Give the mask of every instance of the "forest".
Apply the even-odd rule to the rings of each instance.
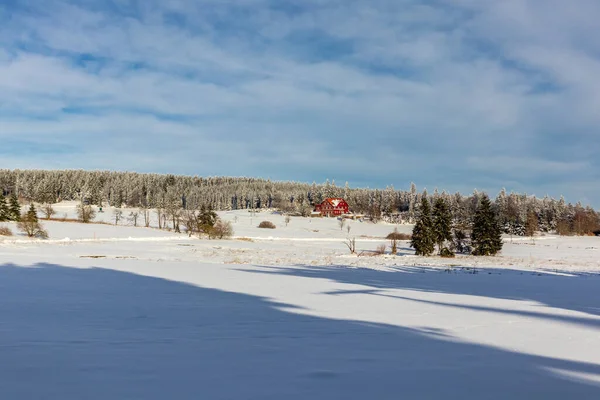
[[[391,186],[384,189],[352,188],[347,184],[338,187],[334,181],[318,184],[244,177],[206,177],[126,172],[72,170],[5,170],[0,170],[0,186],[5,196],[16,195],[21,201],[47,204],[74,200],[101,206],[152,208],[179,208],[185,210],[197,210],[204,206],[217,210],[256,209],[276,208],[286,213],[305,216],[310,214],[315,205],[330,197],[343,197],[349,204],[352,212],[361,214],[374,221],[382,220],[395,223],[414,223],[421,200],[425,197],[433,204],[438,197],[444,199],[451,211],[454,227],[470,227],[483,192],[475,191],[469,194],[419,191],[414,183],[410,183],[408,190],[399,190]],[[502,188],[496,197],[492,197],[492,206],[504,233],[523,236],[532,229],[542,232],[556,232],[563,235],[583,235],[592,234],[600,228],[600,216],[597,211],[586,205],[567,203],[563,197],[557,199],[546,196],[542,198],[525,194],[510,193]]]

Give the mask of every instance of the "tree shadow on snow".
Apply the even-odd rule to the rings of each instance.
[[[600,375],[600,366],[511,352],[479,345],[455,342],[441,332],[415,330],[393,326],[322,318],[300,314],[303,310],[255,296],[227,292],[106,269],[78,269],[45,264],[36,267],[0,266],[0,392],[3,399],[273,399],[512,399],[600,399],[600,387],[586,382],[568,379],[558,371]],[[341,281],[351,278],[337,276]]]
[[[387,270],[377,270],[366,268],[351,268],[342,265],[320,267],[300,265],[292,267],[282,267],[260,266],[260,270],[248,269],[244,272],[283,275],[330,280],[340,283],[362,285],[367,287],[371,294],[380,294],[388,289],[404,289],[429,292],[477,296],[511,300],[526,300],[538,302],[550,307],[560,308],[590,314],[591,318],[564,318],[565,322],[573,322],[600,326],[596,316],[600,316],[600,274],[580,273],[558,274],[508,269],[481,268],[468,267],[445,270],[440,268],[401,266],[391,268]],[[341,291],[327,294],[345,294]],[[505,311],[488,309],[483,311]],[[539,313],[540,318],[548,314]],[[454,304],[446,303],[449,307]]]

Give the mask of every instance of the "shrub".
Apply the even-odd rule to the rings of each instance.
[[[217,238],[219,239],[228,238],[233,235],[233,228],[231,222],[218,219],[214,225],[209,232],[209,238],[213,239]]]
[[[379,245],[375,251],[376,254],[381,255],[385,254],[386,246],[385,244],[381,244],[383,245]]]
[[[355,254],[356,252],[356,239],[354,238],[348,238],[345,243],[345,244],[348,248],[351,254]]]
[[[13,234],[9,227],[4,226],[0,226],[0,236],[13,236]]]
[[[386,239],[391,240],[411,240],[412,238],[411,234],[396,232],[398,231],[394,231],[386,236]]]
[[[51,204],[47,203],[48,204],[44,204],[41,209],[43,214],[44,214],[46,220],[50,220],[56,213],[56,212]]]
[[[440,251],[440,256],[443,258],[455,258],[455,254],[449,248],[445,247]]]
[[[31,204],[29,211],[21,216],[20,220],[17,224],[18,229],[23,232],[29,237],[34,237],[44,239],[48,238],[48,233],[44,230],[42,226],[38,220],[37,213],[33,204]]]
[[[463,254],[470,254],[472,249],[471,248],[470,239],[465,231],[459,229],[454,231],[454,236],[452,245],[452,249],[457,252]]]
[[[273,229],[277,228],[276,227],[275,224],[269,221],[262,221],[258,226],[258,228]]]

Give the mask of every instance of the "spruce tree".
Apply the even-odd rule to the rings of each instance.
[[[452,241],[452,216],[448,205],[444,199],[439,196],[435,201],[433,209],[433,232],[435,241],[438,246],[438,252],[441,254],[445,241]]]
[[[0,192],[0,222],[4,222],[9,220],[10,219],[10,215],[8,206],[6,202],[6,199],[1,191]]]
[[[411,245],[415,250],[415,254],[418,255],[428,256],[432,254],[435,248],[435,241],[433,229],[433,223],[431,217],[431,209],[427,198],[424,194],[421,199],[421,206],[419,212],[417,221],[413,229]]]
[[[9,220],[15,221],[19,221],[21,216],[20,214],[21,212],[21,208],[17,197],[14,193],[10,196],[9,203]]]
[[[487,195],[483,195],[475,214],[472,233],[473,255],[486,256],[495,255],[501,251],[503,244],[501,236],[501,228],[498,222],[497,217],[491,206],[490,200]]]
[[[32,203],[31,202],[29,210],[27,212],[24,217],[20,217],[23,218],[24,218],[28,221],[33,222],[38,222],[37,210],[35,208],[34,204]]]

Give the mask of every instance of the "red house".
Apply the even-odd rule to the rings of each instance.
[[[327,198],[320,204],[316,205],[315,211],[320,212],[322,216],[328,216],[326,217],[337,216],[349,213],[349,207],[345,200],[341,198]]]

